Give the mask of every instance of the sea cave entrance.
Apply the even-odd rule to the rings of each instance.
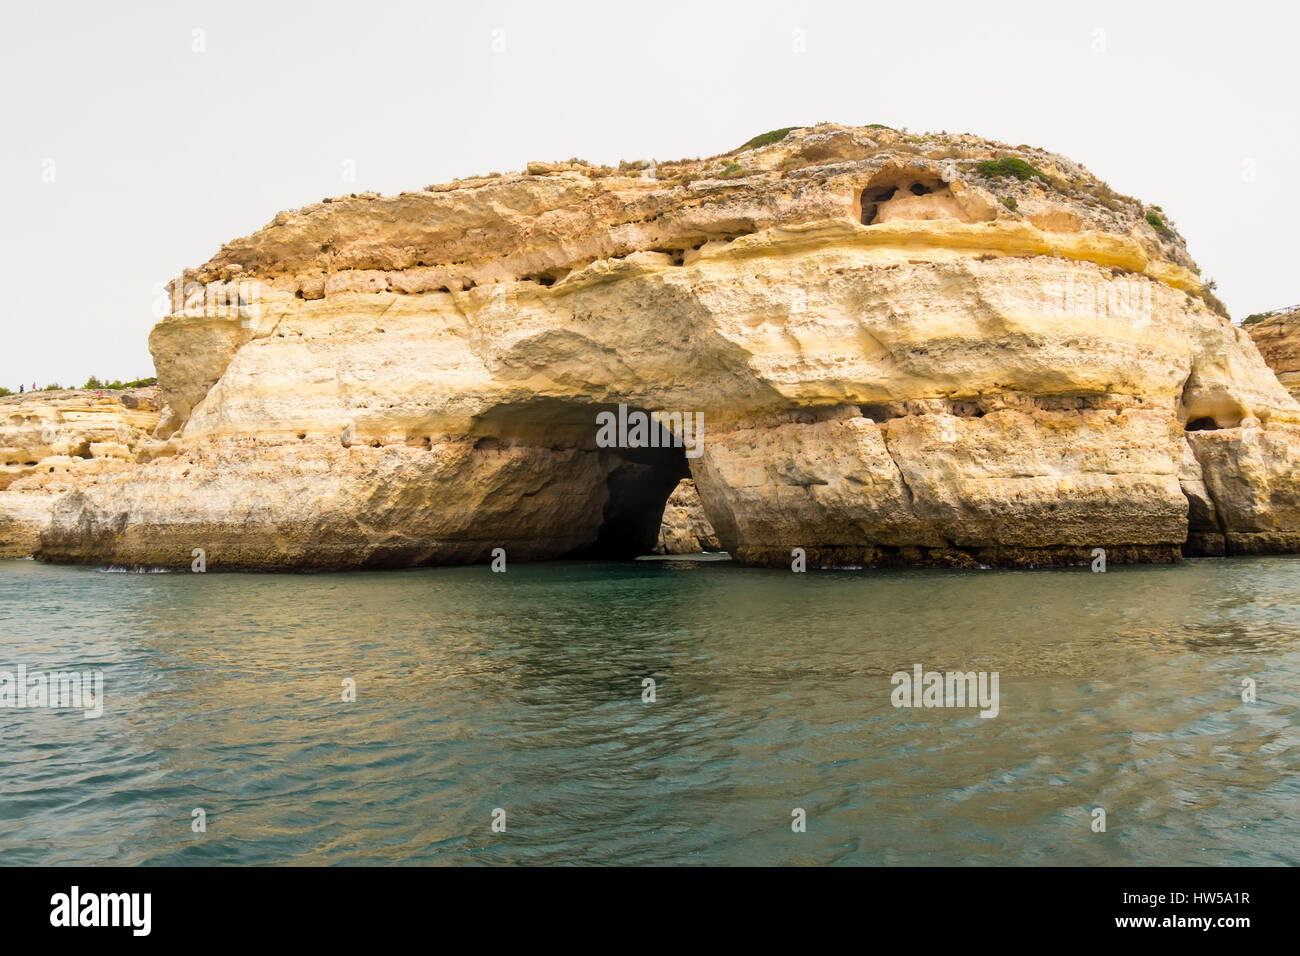
[[[681,480],[691,476],[683,448],[670,447],[606,450],[618,458],[604,480],[608,496],[596,540],[590,545],[572,552],[568,557],[613,560],[628,560],[653,552],[659,540],[666,502]]]
[[[691,477],[682,439],[651,418],[648,411],[626,406],[581,403],[550,398],[496,406],[476,418],[472,433],[476,438],[475,451],[484,455],[503,456],[503,474],[511,474],[509,457],[527,458],[534,465],[519,468],[520,479],[537,485],[537,463],[545,462],[550,470],[539,485],[520,493],[518,506],[520,527],[540,528],[557,541],[576,538],[583,541],[575,546],[551,555],[553,558],[628,560],[654,552],[659,539],[666,502],[683,478]],[[601,432],[602,414],[614,416],[619,426],[611,432]],[[626,427],[629,420],[641,428]]]

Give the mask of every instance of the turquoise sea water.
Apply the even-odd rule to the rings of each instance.
[[[700,864],[1300,864],[1300,558],[1198,559],[1177,566],[1023,572],[877,571],[791,573],[696,560],[513,565],[502,575],[483,567],[326,575],[137,574],[0,561],[0,670],[102,670],[106,709],[98,720],[64,709],[0,709],[0,864],[528,864],[553,863]],[[991,720],[969,709],[892,707],[890,674],[914,668],[999,672],[1000,710]],[[1257,682],[1257,703],[1242,703],[1242,678]],[[191,832],[193,809],[205,809],[207,832]],[[793,809],[806,811],[806,832],[791,831]],[[1106,833],[1091,830],[1096,807],[1106,810]],[[506,832],[492,832],[494,809],[505,810]],[[654,703],[641,700],[645,677],[656,681]],[[356,680],[356,702],[341,700],[346,678]]]

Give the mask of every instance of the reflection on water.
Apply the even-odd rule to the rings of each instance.
[[[863,571],[794,573],[699,561],[516,565],[499,575],[483,567],[337,575],[124,574],[0,561],[1,669],[103,669],[107,712],[96,721],[71,712],[0,709],[0,863],[453,863],[1300,864],[1297,706],[1300,692],[1300,559],[1193,560],[1180,566],[1029,572]],[[972,710],[892,708],[890,674],[915,666],[1000,672],[1000,714],[988,721]],[[792,808],[807,809],[807,833],[791,833]],[[1258,703],[1241,702],[1242,678],[1258,682]],[[206,809],[207,833],[191,833],[191,810]],[[1107,833],[1091,832],[1093,807],[1107,810]],[[492,810],[507,810],[507,832],[491,832]],[[356,679],[357,702],[341,702],[343,679]],[[657,681],[655,703],[641,701],[643,677]]]

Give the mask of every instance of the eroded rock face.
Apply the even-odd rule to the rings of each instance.
[[[682,479],[669,497],[665,506],[657,544],[654,550],[659,554],[693,554],[703,552],[716,552],[722,550],[716,534],[708,520],[693,479]]]
[[[1267,363],[1273,369],[1282,383],[1294,397],[1300,398],[1300,306],[1278,311],[1263,321],[1245,327]]]
[[[619,172],[575,164],[532,164],[528,172],[387,198],[359,196],[284,214],[191,273],[150,339],[169,412],[157,429],[178,451],[60,497],[40,550],[49,559],[188,567],[193,548],[205,549],[208,568],[331,568],[484,561],[497,546],[519,559],[650,551],[668,495],[689,472],[720,546],[747,563],[789,564],[791,548],[805,548],[811,565],[897,563],[1028,565],[1087,561],[1100,546],[1111,560],[1176,560],[1180,554],[1296,549],[1300,408],[1265,365],[1249,336],[1215,312],[1175,231],[1149,226],[1140,203],[1113,194],[1064,157],[963,137],[908,138],[889,130],[818,126],[735,156]],[[618,407],[704,415],[702,450],[599,448],[596,414]],[[1020,179],[979,164],[1020,158],[1032,171]]]
[[[74,390],[40,391],[0,397],[0,557],[28,557],[38,548],[40,534],[47,528],[56,498],[74,488],[91,485],[109,475],[126,470],[134,463],[168,452],[167,444],[151,438],[159,420],[158,391],[155,387],[125,390]]]

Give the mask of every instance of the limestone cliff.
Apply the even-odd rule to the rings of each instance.
[[[658,540],[654,550],[659,554],[689,554],[707,551],[717,552],[721,550],[720,542],[706,515],[693,479],[683,479],[669,497],[664,509]]]
[[[1293,396],[1300,398],[1300,306],[1295,306],[1271,313],[1264,320],[1245,326],[1267,364],[1274,370],[1282,384],[1287,387]]]
[[[209,568],[321,569],[484,561],[499,546],[513,559],[644,553],[654,547],[666,498],[689,474],[722,547],[744,562],[784,565],[799,546],[814,565],[901,563],[1028,565],[1086,561],[1098,546],[1114,561],[1300,548],[1300,407],[1205,290],[1174,226],[1155,210],[1112,191],[1065,157],[967,136],[910,136],[888,129],[820,125],[715,159],[612,169],[570,161],[388,197],[360,194],[285,213],[177,281],[173,311],[150,335],[166,411],[156,433],[177,452],[72,489],[58,500],[39,552],[46,559],[188,567],[192,548],[204,548]],[[601,447],[595,416],[619,407],[703,415],[702,454],[688,459],[680,448]]]
[[[157,388],[94,391],[72,390],[40,391],[0,397],[0,557],[26,557],[39,547],[39,535],[48,526],[55,499],[72,488],[91,485],[109,475],[127,470],[136,463],[169,452],[169,445],[151,437],[159,422]]]

